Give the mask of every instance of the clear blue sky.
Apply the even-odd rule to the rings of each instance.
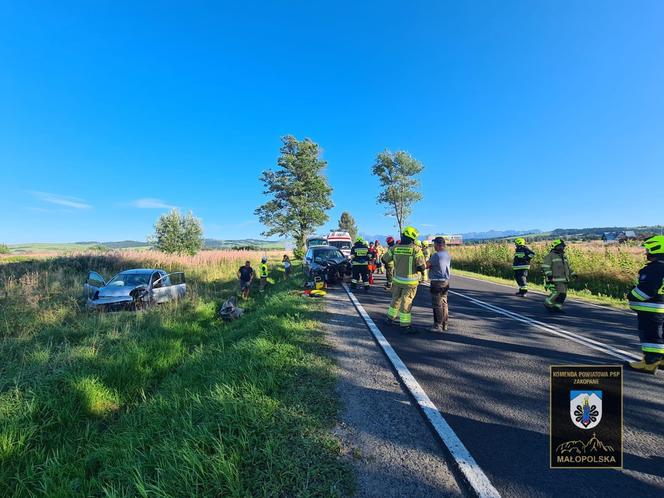
[[[424,200],[417,205],[410,221],[426,232],[651,224],[664,223],[661,206],[664,163],[664,2],[658,1],[456,1],[118,2],[0,1],[0,242],[145,239],[158,215],[171,205],[190,210],[203,219],[209,238],[255,237],[262,231],[252,212],[263,200],[260,172],[275,165],[281,134],[309,137],[322,145],[336,206],[329,215],[335,221],[342,210],[350,210],[366,233],[393,233],[392,222],[375,203],[378,187],[369,170],[377,151],[405,149],[426,165],[422,177]]]

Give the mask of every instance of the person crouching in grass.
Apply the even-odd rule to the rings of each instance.
[[[285,277],[287,279],[290,277],[292,265],[288,255],[284,255],[282,261],[284,267]]]
[[[250,261],[246,261],[244,266],[240,267],[238,271],[238,277],[240,282],[241,296],[245,301],[248,298],[250,290],[251,285],[253,281],[255,273],[251,265]]]

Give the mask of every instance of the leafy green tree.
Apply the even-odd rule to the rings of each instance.
[[[261,180],[264,185],[264,194],[273,197],[254,211],[261,223],[269,228],[261,234],[265,236],[276,235],[293,238],[295,242],[294,256],[303,257],[306,238],[314,232],[315,228],[325,223],[329,217],[325,212],[334,206],[331,197],[332,190],[323,172],[328,163],[321,159],[319,145],[307,138],[299,142],[293,135],[282,137],[282,145],[277,163],[278,167],[277,171],[269,170],[262,172]]]
[[[347,231],[350,235],[353,241],[357,238],[358,229],[355,221],[353,216],[349,212],[345,211],[341,214],[338,225],[340,231]]]
[[[424,168],[422,164],[405,151],[398,151],[394,153],[386,150],[377,155],[375,163],[372,168],[372,173],[378,177],[382,190],[377,199],[379,203],[386,206],[386,215],[395,217],[399,228],[399,234],[403,231],[406,220],[411,213],[413,204],[421,199],[422,195],[417,190],[420,184],[418,176]]]
[[[186,254],[193,255],[197,253],[203,246],[204,241],[203,236],[203,227],[200,219],[194,217],[191,211],[184,216],[177,209],[173,209],[169,213],[161,215],[154,226],[155,230],[154,235],[150,238],[155,247],[159,250],[168,253]]]
[[[0,254],[10,254],[11,252],[11,251],[8,245],[4,244],[0,244]]]

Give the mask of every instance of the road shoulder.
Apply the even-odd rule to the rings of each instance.
[[[326,340],[332,347],[332,356],[337,365],[339,380],[337,388],[343,407],[339,423],[334,431],[341,443],[343,456],[353,464],[357,478],[357,496],[403,497],[458,496],[463,495],[434,435],[396,378],[383,354],[342,289],[332,289],[326,297],[325,332]]]

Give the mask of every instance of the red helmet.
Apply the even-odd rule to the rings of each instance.
[[[386,239],[386,243],[389,244],[395,243],[394,242],[394,238],[392,236],[388,236]]]

